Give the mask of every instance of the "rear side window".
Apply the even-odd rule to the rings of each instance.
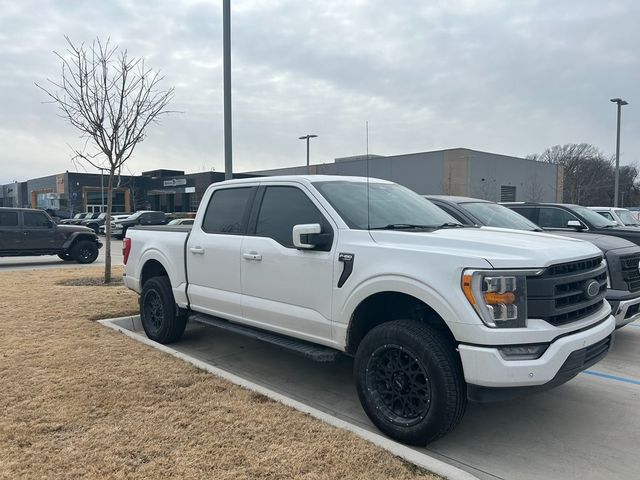
[[[0,212],[0,227],[14,227],[18,226],[18,217],[17,212]]]
[[[46,215],[36,212],[24,212],[24,227],[47,228],[50,226],[50,222]]]
[[[310,224],[317,223],[321,225],[323,233],[330,231],[330,227],[325,218],[305,193],[295,187],[277,186],[267,188],[264,194],[256,227],[256,236],[270,237],[284,246],[293,248],[293,226],[300,224]]]
[[[246,229],[247,215],[247,208],[253,189],[252,187],[237,188],[223,189],[215,191],[211,198],[203,220],[202,228],[206,233],[229,234],[244,234]]]
[[[534,218],[535,214],[535,210],[534,208],[518,207],[508,207],[510,208],[517,213],[523,216],[529,220],[535,223],[535,219]],[[540,224],[540,226],[544,226],[542,225]]]

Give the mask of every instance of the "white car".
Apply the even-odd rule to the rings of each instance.
[[[177,219],[172,220],[166,225],[170,226],[189,225],[193,225],[195,219],[191,218],[179,218]]]
[[[121,228],[119,228],[117,223],[119,220],[123,220],[129,218],[131,214],[117,214],[111,216],[111,232],[112,236],[117,234],[121,234]],[[102,224],[99,228],[100,234],[105,236],[106,229],[106,225]]]
[[[607,219],[621,226],[640,227],[640,223],[635,215],[630,211],[628,209],[616,207],[587,207],[590,209],[595,211]]]
[[[188,319],[261,339],[319,361],[333,361],[340,352],[353,357],[356,388],[364,411],[379,429],[401,442],[423,445],[448,433],[461,421],[468,399],[480,401],[506,399],[559,385],[601,360],[612,346],[615,320],[605,299],[608,272],[600,250],[591,243],[539,233],[493,228],[465,227],[427,200],[404,187],[384,180],[336,176],[285,176],[233,180],[213,184],[206,190],[191,231],[162,226],[129,228],[123,244],[126,286],[140,294],[141,322],[149,338],[162,344],[179,340]]]

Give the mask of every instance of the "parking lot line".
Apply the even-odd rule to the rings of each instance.
[[[638,380],[622,377],[601,372],[589,370],[587,370],[582,372],[582,373],[593,376],[600,377],[610,380],[636,385],[640,385],[640,381]]]

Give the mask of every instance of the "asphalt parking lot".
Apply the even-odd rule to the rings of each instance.
[[[86,265],[82,265],[72,261],[66,262],[60,259],[56,256],[35,256],[13,257],[0,257],[0,271],[23,270],[45,268],[51,268],[72,267],[79,268],[92,267],[104,265],[105,255],[105,238],[100,236],[100,240],[104,246],[100,249],[98,258],[94,263]],[[122,240],[112,239],[111,247],[112,261],[112,265],[121,265],[123,261],[122,254]]]
[[[470,472],[482,479],[622,479],[637,478],[640,467],[640,458],[637,454],[640,426],[638,407],[640,400],[640,324],[636,322],[618,331],[613,349],[604,360],[568,383],[551,391],[507,402],[491,404],[470,404],[463,422],[452,434],[424,449],[416,449]],[[177,350],[367,429],[376,431],[361,409],[352,380],[352,360],[344,356],[332,364],[318,364],[269,345],[218,329],[191,323],[181,341],[170,346]],[[118,321],[120,326],[144,335],[137,317]]]

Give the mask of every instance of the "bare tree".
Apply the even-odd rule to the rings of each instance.
[[[105,168],[109,173],[107,189],[105,283],[111,282],[111,233],[112,195],[115,177],[119,175],[122,167],[132,155],[136,146],[144,140],[147,127],[153,122],[157,122],[160,116],[169,112],[166,108],[174,94],[174,88],[161,89],[160,85],[164,78],[159,72],[147,67],[143,58],[129,58],[127,51],[96,38],[89,47],[84,44],[74,45],[69,38],[65,37],[68,47],[64,55],[54,51],[62,63],[61,79],[57,81],[47,79],[47,87],[36,84],[59,108],[60,116],[81,132],[81,136],[85,141],[82,148],[73,148],[73,161],[84,162],[98,169]]]

